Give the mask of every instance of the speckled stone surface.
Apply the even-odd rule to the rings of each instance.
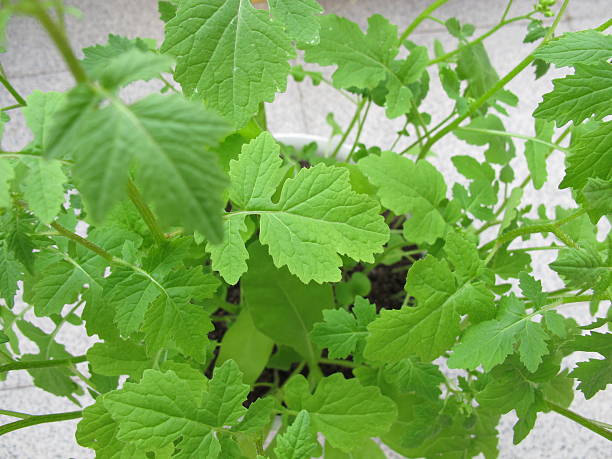
[[[74,83],[60,57],[36,22],[26,18],[16,18],[8,28],[8,53],[0,56],[2,64],[15,87],[25,96],[37,89],[63,91]],[[513,415],[504,416],[501,423],[500,458],[552,458],[556,459],[577,458],[602,459],[612,456],[612,449],[607,441],[554,413],[540,414],[535,429],[519,446],[512,446]],[[108,33],[162,39],[163,30],[156,11],[156,0],[74,0],[66,2],[83,11],[82,19],[68,18],[68,28],[75,50],[105,41]],[[324,116],[332,110],[341,126],[346,124],[352,115],[352,106],[332,89],[321,86],[314,88],[307,82],[299,84],[289,81],[287,92],[278,96],[276,102],[268,106],[268,119],[271,130],[276,133],[304,133],[327,136],[330,132]],[[78,446],[74,440],[75,420],[60,423],[40,425],[6,435],[0,439],[0,458],[36,459],[93,457],[91,451]],[[370,14],[382,13],[402,29],[430,2],[426,0],[322,0],[327,12],[344,15],[364,26]],[[31,386],[31,379],[26,372],[14,372],[0,386],[0,408],[35,413],[72,411],[79,408],[67,400],[57,398]],[[537,82],[529,69],[511,83],[510,89],[519,96],[520,103],[504,121],[509,131],[530,135],[533,131],[531,113],[543,94],[552,88],[551,78],[562,74],[553,71]],[[435,14],[443,20],[453,16],[477,25],[476,34],[482,33],[497,22],[506,2],[502,0],[451,0]],[[520,23],[508,27],[489,38],[485,44],[500,76],[509,70],[527,54],[529,48],[521,44],[526,25]],[[608,0],[574,0],[558,30],[575,30],[597,25],[612,15],[612,2]],[[536,205],[545,202],[549,205],[574,206],[569,192],[556,190],[564,169],[562,155],[552,155],[547,167],[551,178],[542,190],[526,189],[526,199]],[[366,144],[389,147],[401,126],[401,120],[389,121],[378,107],[373,107],[362,138]],[[465,144],[450,136],[434,148],[438,156],[431,159],[450,181],[462,181],[450,161],[450,155],[469,154],[481,157],[482,150]],[[579,392],[571,408],[587,417],[611,421],[612,396],[608,390],[586,401]],[[30,140],[21,115],[11,111],[12,120],[6,128],[2,147],[8,150],[20,148]],[[423,109],[431,114],[435,122],[448,114],[450,107],[433,70],[431,90]],[[429,45],[438,38],[449,50],[453,43],[437,22],[425,21],[411,37],[416,43]],[[66,326],[57,338],[72,352],[80,355],[93,342],[79,327]],[[537,253],[534,273],[547,290],[559,288],[560,280],[548,267],[552,254]],[[125,95],[131,101],[159,88],[155,84],[139,84],[129,88]],[[585,305],[574,305],[563,309],[563,313],[584,322],[590,319]],[[518,152],[513,164],[519,177],[527,173],[522,154],[522,142],[516,142]],[[510,14],[526,11],[535,0],[515,0]],[[0,88],[0,105],[12,104],[10,95]],[[46,319],[34,319],[43,328],[50,326]],[[0,423],[10,422],[9,418],[0,415]],[[564,363],[569,366],[575,365],[575,359]],[[84,398],[81,402],[86,405],[92,401]],[[400,457],[388,451],[389,458]],[[581,360],[589,356],[585,354],[577,357]]]

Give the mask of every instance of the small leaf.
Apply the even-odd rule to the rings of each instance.
[[[307,411],[301,410],[298,414],[293,422],[286,432],[280,435],[277,440],[277,445],[273,451],[279,459],[309,459],[318,446],[315,438],[310,429],[310,418]]]

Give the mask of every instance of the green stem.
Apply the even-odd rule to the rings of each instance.
[[[48,360],[40,361],[17,361],[2,365],[0,365],[0,373],[2,373],[13,370],[45,368],[71,365],[87,361],[87,357],[84,355],[63,359]]]
[[[52,40],[60,52],[75,80],[78,84],[85,83],[89,80],[78,59],[74,53],[63,30],[54,22],[43,5],[37,4],[34,15],[45,29]]]
[[[417,160],[424,159],[434,144],[448,133],[457,128],[461,122],[473,114],[493,96],[528,66],[534,59],[533,52],[526,57],[494,85],[486,91],[483,95],[470,105],[466,113],[457,117],[454,121],[436,133],[425,145],[419,154]],[[540,46],[552,38],[555,30],[570,0],[564,0],[562,5],[552,25]]]
[[[608,28],[612,26],[612,19],[610,19],[608,20],[596,28],[595,30],[600,31],[604,31]]]
[[[356,136],[351,149],[345,160],[346,163],[349,163],[351,159],[353,154],[355,151],[361,136],[361,134],[371,106],[371,100],[368,100],[363,117],[360,119]]]
[[[88,240],[72,232],[58,223],[53,221],[50,225],[52,227],[62,235],[80,244],[99,255],[107,260],[111,262],[116,261],[115,257],[111,254],[102,248]]]
[[[588,419],[576,413],[547,400],[546,402],[549,408],[553,411],[579,424],[597,434],[605,438],[610,441],[612,441],[612,431],[605,428],[599,423],[595,421]]]
[[[82,411],[74,411],[70,412],[42,415],[34,415],[21,420],[0,426],[0,436],[19,429],[35,425],[46,423],[57,422],[67,420],[76,419],[82,417]]]
[[[0,409],[0,415],[2,415],[24,419],[31,417],[32,415],[24,413],[8,410]]]
[[[164,243],[166,240],[165,236],[154,214],[144,200],[142,196],[132,180],[128,180],[128,195],[130,199],[139,212],[153,236],[158,245]]]
[[[351,132],[360,116],[361,111],[365,105],[366,99],[364,98],[359,102],[357,106],[354,114],[347,128],[343,134],[341,138],[336,147],[331,155],[331,158],[335,158]]]
[[[545,141],[536,137],[533,137],[520,134],[503,131],[496,130],[475,128],[465,127],[460,128],[463,131],[476,132],[501,136],[504,137],[510,137],[522,139],[532,141],[541,144],[568,154],[571,152],[569,150],[557,144],[550,142]]]
[[[12,96],[19,105],[15,105],[3,108],[3,111],[9,110],[13,108],[22,107],[27,105],[26,101],[12,85],[5,76],[4,71],[0,65],[0,82],[7,90]]]
[[[402,128],[397,134],[397,135],[394,141],[389,149],[391,151],[393,151],[399,141],[404,134],[403,134],[406,130],[409,120],[407,116],[406,119]]]
[[[433,2],[418,15],[409,25],[404,31],[400,37],[399,42],[402,43],[420,24],[422,22],[427,19],[427,17],[437,9],[449,1],[447,0],[437,0]]]
[[[342,366],[350,368],[357,368],[360,366],[353,362],[344,360],[339,360],[324,358],[319,358],[319,362],[320,364],[324,364]]]

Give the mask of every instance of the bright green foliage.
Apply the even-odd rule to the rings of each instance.
[[[560,250],[557,259],[549,266],[554,270],[565,280],[567,285],[575,287],[590,286],[596,284],[599,278],[606,275],[610,268],[608,263],[604,261],[598,251],[592,247],[588,246],[584,248],[568,248]]]
[[[310,418],[307,411],[303,410],[298,413],[292,424],[285,433],[279,436],[277,440],[277,445],[273,452],[281,459],[308,459],[312,457],[312,454],[318,446],[315,438],[310,429]]]
[[[322,320],[322,311],[331,308],[333,304],[333,296],[331,286],[327,285],[318,285],[314,283],[304,284],[297,278],[291,275],[286,268],[277,269],[271,258],[260,244],[254,243],[249,247],[251,258],[248,271],[241,281],[241,287],[245,302],[253,319],[255,327],[275,341],[292,347],[304,357],[310,361],[316,359],[315,352],[315,347],[310,338],[310,333],[314,324]]]
[[[481,365],[485,371],[489,371],[497,365],[503,363],[507,356],[515,352],[515,344],[519,342],[518,351],[521,361],[529,371],[534,372],[542,361],[542,356],[549,352],[546,343],[548,336],[540,324],[530,320],[530,316],[525,314],[523,304],[514,296],[502,298],[499,311],[495,319],[477,324],[469,328],[462,338],[460,343],[454,347],[453,353],[448,362],[450,368],[457,368],[474,369]]]
[[[101,375],[110,376],[115,376],[128,375],[137,380],[141,377],[143,371],[151,367],[151,360],[146,353],[144,347],[129,341],[118,340],[106,343],[97,343],[88,350],[87,357],[94,372]]]
[[[48,139],[51,127],[52,117],[60,108],[65,101],[66,96],[62,93],[56,92],[48,92],[34,91],[27,99],[27,105],[23,111],[26,122],[32,133],[34,138],[32,143],[35,148],[42,148],[48,144]]]
[[[276,266],[285,266],[303,282],[338,281],[340,277],[339,267],[342,261],[338,254],[346,255],[356,260],[373,261],[373,253],[380,252],[388,237],[388,232],[375,201],[352,191],[347,169],[321,165],[312,168],[300,170],[296,176],[285,181],[276,203],[271,200],[285,174],[278,156],[279,147],[266,132],[244,147],[238,159],[230,162],[230,175],[232,180],[230,198],[240,211],[226,215],[226,219],[239,219],[231,225],[240,225],[245,213],[260,215],[260,241],[267,246]],[[219,246],[208,246],[213,255],[214,269],[225,269],[223,275],[233,282],[244,268],[245,255],[239,230],[230,231],[231,227],[226,223],[225,239]],[[321,237],[313,238],[315,232],[320,232]]]
[[[23,183],[24,193],[24,197],[33,213],[39,218],[41,222],[46,224],[50,223],[59,212],[60,207],[64,201],[64,184],[67,179],[58,160],[49,160],[42,158],[34,158],[27,162],[28,166],[28,174]]]
[[[323,311],[324,322],[315,324],[311,334],[312,340],[317,344],[323,348],[327,348],[330,358],[345,358],[351,354],[356,356],[360,355],[365,344],[365,338],[368,334],[367,330],[367,326],[376,316],[376,311],[375,306],[371,304],[365,299],[357,296],[352,310],[353,314],[341,309],[335,309]]]
[[[398,387],[401,392],[413,392],[421,396],[433,399],[437,399],[441,394],[440,385],[446,380],[437,366],[430,363],[422,362],[415,358],[408,358],[387,367],[385,374],[385,379]]]
[[[290,40],[280,23],[270,20],[266,12],[256,10],[249,0],[214,0],[204,4],[198,0],[188,0],[180,3],[175,16],[166,25],[166,35],[161,51],[178,57],[174,76],[187,96],[194,95],[204,100],[207,105],[233,121],[238,128],[242,126],[258,111],[260,102],[272,102],[277,91],[284,91],[290,67],[288,60],[295,56]]]
[[[533,184],[535,189],[540,189],[546,181],[548,176],[547,169],[546,158],[551,148],[541,143],[530,140],[525,143],[525,156],[527,161],[527,165],[532,178]],[[537,138],[546,142],[550,142],[553,134],[554,128],[553,124],[536,118],[535,123],[535,133]]]
[[[571,66],[578,64],[587,65],[596,64],[612,57],[612,36],[593,30],[587,30],[583,31],[566,33],[537,49],[534,53],[535,57],[554,64],[558,67]]]
[[[437,238],[444,237],[450,224],[446,221],[442,203],[446,194],[446,185],[442,176],[432,165],[425,161],[415,163],[407,158],[401,157],[391,152],[384,152],[381,156],[368,156],[359,162],[360,169],[378,189],[377,193],[383,205],[397,214],[409,213],[411,217],[404,226],[404,236],[409,241],[417,243],[434,243]]]
[[[333,76],[334,85],[339,88],[347,88],[354,87],[374,90],[380,83],[385,82],[388,90],[386,98],[387,117],[392,118],[400,116],[410,110],[412,100],[414,96],[408,85],[419,80],[427,62],[426,49],[424,54],[403,60],[395,60],[400,48],[397,27],[380,15],[374,15],[368,19],[368,30],[366,34],[361,31],[358,25],[344,18],[332,14],[321,17],[321,39],[319,44],[305,46],[305,61],[324,65],[337,65],[338,67]],[[423,53],[420,49],[417,53]]]
[[[542,101],[534,113],[534,117],[556,122],[558,126],[563,126],[569,121],[579,124],[593,114],[597,120],[612,114],[612,109],[608,102],[612,97],[612,66],[604,61],[593,65],[575,64],[575,74],[559,79],[553,80],[554,86],[553,91],[544,95]]]
[[[489,114],[484,117],[477,118],[473,120],[465,127],[456,129],[454,133],[458,138],[465,141],[470,144],[479,146],[488,145],[485,156],[489,162],[503,165],[508,163],[514,156],[514,146],[509,138],[493,133],[483,132],[477,130],[482,130],[505,131],[503,123],[497,116]]]
[[[588,400],[598,392],[606,389],[607,385],[612,383],[612,367],[610,360],[612,353],[612,343],[609,333],[592,332],[591,334],[576,337],[571,345],[573,350],[577,350],[597,353],[604,357],[604,359],[594,358],[583,362],[579,362],[570,375],[576,378],[581,382],[578,386]]]
[[[575,189],[581,188],[590,177],[608,180],[612,180],[612,159],[608,153],[612,147],[612,121],[608,121],[603,123],[598,127],[580,137],[576,144],[572,149],[572,153],[567,160],[568,166],[566,170],[566,174],[559,188],[571,187]]]
[[[335,374],[321,380],[313,394],[301,393],[301,408],[309,412],[313,429],[324,434],[326,438],[334,447],[346,452],[353,449],[366,439],[379,436],[387,431],[397,416],[395,405],[389,398],[381,395],[379,389],[374,387],[364,387],[355,379],[345,379],[341,374]],[[288,400],[289,408],[294,408],[295,404]],[[307,390],[307,386],[302,386],[302,390]]]
[[[285,31],[290,37],[298,42],[305,43],[317,43],[319,40],[319,34],[320,26],[317,15],[323,12],[321,5],[315,0],[269,0],[269,6],[272,16],[285,24]]]
[[[583,189],[584,202],[590,214],[594,214],[596,221],[604,215],[612,214],[612,200],[609,199],[612,195],[612,181],[596,178],[589,178]]]
[[[84,68],[88,71],[93,73],[102,70],[117,57],[130,51],[135,50],[145,52],[151,48],[149,40],[139,38],[131,39],[117,35],[109,34],[106,45],[97,45],[89,47],[83,49],[83,53],[85,57],[82,61]]]
[[[10,161],[4,160],[0,160],[0,208],[4,208],[9,207],[11,203],[10,196],[10,183],[14,177],[14,170],[12,165]]]
[[[104,406],[118,425],[117,439],[131,444],[142,450],[157,450],[168,446],[176,439],[182,436],[179,446],[180,452],[172,457],[183,458],[198,456],[217,458],[222,450],[214,431],[235,424],[247,410],[241,405],[248,392],[248,386],[241,383],[241,374],[234,362],[229,361],[216,370],[212,380],[207,385],[203,376],[199,384],[197,398],[189,387],[188,383],[171,370],[164,373],[154,370],[147,370],[138,384],[126,383],[124,389],[105,395]]]
[[[399,310],[383,310],[378,319],[371,323],[368,329],[370,333],[365,350],[366,358],[391,362],[396,362],[411,355],[416,355],[425,360],[433,360],[454,344],[459,332],[460,315],[468,313],[477,320],[490,315],[493,304],[493,295],[483,283],[463,282],[452,273],[447,262],[429,256],[415,263],[409,272],[406,284],[407,294],[416,298],[417,307],[404,307]]]
[[[497,203],[499,186],[495,181],[495,171],[488,163],[480,163],[475,159],[469,156],[453,156],[451,159],[457,171],[470,180],[469,190],[469,194],[462,185],[456,183],[453,187],[453,195],[462,205],[466,210],[478,218],[483,219],[489,219],[492,215],[492,211],[488,207]]]

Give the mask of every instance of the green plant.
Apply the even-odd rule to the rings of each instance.
[[[433,51],[407,40],[417,27],[446,2],[436,0],[402,32],[380,15],[371,16],[366,34],[347,19],[325,14],[315,0],[268,0],[269,10],[255,10],[248,0],[178,0],[158,2],[166,26],[164,44],[109,35],[108,43],[85,49],[82,61],[74,55],[63,27],[64,6],[58,1],[16,0],[2,2],[1,25],[13,14],[31,15],[41,23],[61,53],[77,84],[70,91],[19,95],[2,72],[0,81],[17,103],[1,110],[3,123],[13,109],[22,109],[34,139],[23,151],[0,153],[0,293],[6,304],[0,308],[0,372],[27,370],[38,387],[79,404],[79,411],[42,415],[0,410],[21,420],[0,426],[0,435],[30,425],[80,418],[76,440],[102,457],[252,457],[307,458],[323,454],[315,433],[324,434],[324,457],[384,457],[373,436],[407,457],[497,457],[497,425],[502,414],[515,410],[514,442],[518,443],[532,430],[539,412],[554,411],[611,440],[611,427],[568,410],[576,383],[587,399],[611,383],[609,313],[612,242],[596,239],[596,223],[611,214],[612,140],[612,37],[604,33],[611,20],[594,29],[554,36],[568,2],[541,1],[528,14],[509,18],[510,0],[498,24],[474,39],[474,26],[452,19],[442,22],[459,43],[448,53],[436,42]],[[288,76],[333,86],[356,104],[355,115],[344,131],[328,116],[336,144],[329,157],[319,156],[316,144],[300,150],[278,143],[266,129],[264,105],[285,89]],[[573,68],[573,73],[559,79],[534,112],[534,136],[506,132],[501,116],[518,101],[505,85],[533,63],[538,78],[552,65]],[[567,153],[567,170],[560,187],[573,189],[577,209],[539,208],[535,219],[521,202],[527,184],[539,189],[546,181],[546,159],[555,150]],[[538,46],[501,79],[490,63],[483,42],[507,23],[528,22],[527,42]],[[441,173],[426,159],[435,145],[449,135],[486,149],[483,163],[470,156],[454,156],[451,161],[470,184],[448,187]],[[388,152],[359,142],[372,103],[384,107],[388,117],[406,120]],[[546,293],[532,274],[531,251],[556,250],[557,258],[550,266],[565,280],[566,288]],[[438,124],[421,109],[433,67],[455,108]],[[82,356],[72,356],[54,339],[65,323],[82,325],[100,340]],[[130,104],[121,99],[120,89],[137,80],[161,79],[163,90]],[[557,312],[563,305],[588,301],[593,322],[583,326]],[[516,139],[524,141],[529,175],[520,181],[511,167]],[[562,358],[578,350],[600,353],[570,371],[561,369]],[[336,68],[331,80],[311,67],[289,66],[298,46],[306,62]],[[553,244],[517,249],[511,243],[537,234],[552,235]],[[56,324],[48,334],[26,319],[30,310]],[[18,281],[22,281],[25,310],[13,310]],[[372,290],[385,282],[401,287],[376,298]],[[21,352],[24,337],[39,346],[36,355]],[[398,153],[398,142],[409,136],[417,140]],[[552,15],[551,25],[545,25],[537,14]],[[181,89],[163,75],[171,71]],[[441,372],[443,362],[458,372]]]

